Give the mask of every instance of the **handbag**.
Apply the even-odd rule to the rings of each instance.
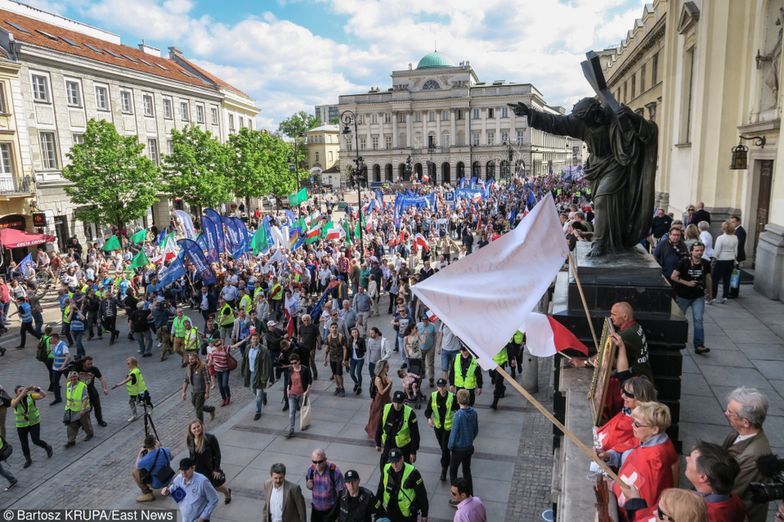
[[[311,423],[311,407],[308,396],[304,400],[300,410],[300,430],[303,431],[307,430]]]
[[[226,481],[226,477],[225,473],[221,470],[215,470],[219,472],[219,477],[216,479],[211,476],[210,480],[213,486],[217,488],[218,487],[222,486]]]
[[[71,410],[65,410],[63,418],[63,424],[68,425],[72,424],[78,421],[80,417],[76,417],[79,412],[75,412]]]
[[[229,371],[232,371],[236,369],[238,364],[237,360],[232,356],[230,352],[227,352],[227,367]]]
[[[2,388],[0,388],[0,407],[5,407],[7,408],[11,406],[11,402],[12,400],[11,398],[6,391]]]
[[[70,324],[70,331],[75,333],[84,332],[85,330],[85,326],[84,322],[80,319],[73,319]]]
[[[155,473],[155,477],[161,484],[168,485],[175,476],[176,472],[171,468],[170,464],[170,460],[167,456],[166,460],[166,464],[163,466]],[[161,451],[166,457],[165,451],[159,448],[159,456]],[[156,454],[156,461],[158,457]],[[152,468],[154,468],[154,461]]]
[[[4,438],[0,437],[3,441],[3,445],[0,449],[0,461],[4,461],[8,459],[11,455],[13,451],[13,448]]]

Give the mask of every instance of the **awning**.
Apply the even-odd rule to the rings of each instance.
[[[16,248],[21,248],[57,241],[54,236],[43,234],[35,234],[29,233],[15,229],[7,228],[5,229],[0,229],[0,243],[3,248],[11,249]]]

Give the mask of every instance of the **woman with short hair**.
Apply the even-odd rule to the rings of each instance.
[[[600,456],[608,452],[615,452],[620,454],[637,446],[638,442],[633,433],[633,425],[632,412],[638,403],[656,400],[656,391],[654,386],[646,376],[637,376],[626,380],[621,385],[621,395],[623,403],[622,410],[596,431],[597,450]]]
[[[714,249],[715,260],[712,269],[712,295],[714,300],[718,299],[718,290],[719,280],[722,279],[722,295],[721,304],[725,304],[729,294],[730,280],[737,256],[738,244],[738,240],[735,234],[735,229],[729,221],[722,222],[721,228],[723,233],[717,238]]]

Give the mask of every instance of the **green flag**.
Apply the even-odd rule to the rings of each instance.
[[[261,222],[258,226],[251,240],[250,246],[252,250],[254,256],[259,254],[262,250],[266,250],[268,246],[268,240],[265,228]]]
[[[147,234],[147,229],[143,229],[132,235],[130,239],[131,243],[135,245],[136,244],[140,243],[146,240]]]
[[[132,260],[130,267],[133,269],[140,268],[150,264],[150,262],[144,251],[145,250],[140,250]]]
[[[332,222],[330,221],[325,221],[321,229],[320,238],[322,239],[326,238],[327,235],[330,229],[334,226]]]
[[[352,242],[352,237],[349,223],[345,220],[342,225],[343,228],[346,234],[346,241],[349,246]]]
[[[288,196],[288,201],[290,206],[296,206],[308,200],[308,196],[307,189],[304,187],[297,192]]]
[[[112,251],[122,249],[120,241],[117,236],[113,235],[106,241],[101,250],[108,251]]]

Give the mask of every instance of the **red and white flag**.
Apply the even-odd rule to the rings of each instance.
[[[433,323],[437,322],[438,318],[435,313],[434,313],[430,310],[426,310],[425,314],[429,322]]]
[[[321,232],[321,222],[319,221],[315,221],[317,222],[314,222],[312,227],[307,231],[306,236],[309,239],[318,236]]]
[[[329,241],[333,240],[337,240],[345,236],[345,232],[343,228],[339,226],[337,226],[328,230],[325,240]]]
[[[161,256],[163,261],[169,261],[178,256],[179,248],[172,234],[166,237],[166,242],[161,252]]]
[[[526,346],[531,354],[538,357],[548,357],[568,349],[576,350],[587,357],[589,353],[588,347],[583,343],[568,329],[549,315],[533,312],[528,315],[525,321]]]
[[[422,235],[421,233],[417,233],[414,241],[416,245],[421,247],[425,249],[425,251],[430,251],[430,247],[427,241]]]

